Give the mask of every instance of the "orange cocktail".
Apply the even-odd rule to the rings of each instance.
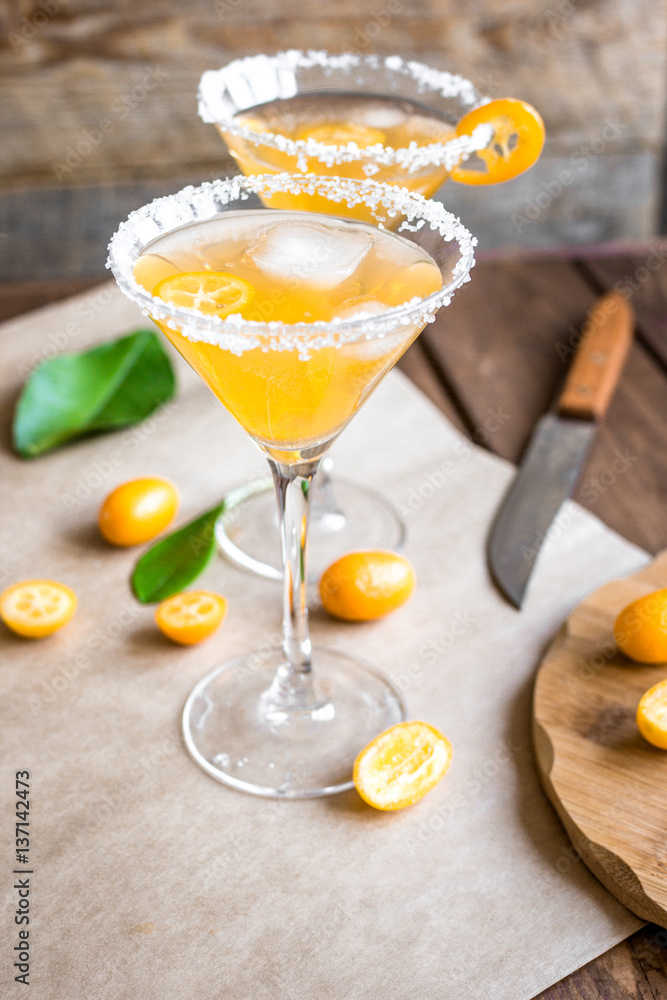
[[[306,351],[268,350],[260,334],[256,344],[236,354],[215,344],[193,339],[157,320],[162,330],[251,436],[268,449],[297,462],[302,454],[336,435],[421,329],[410,321],[380,340],[345,343],[345,324],[356,317],[376,317],[417,297],[424,299],[442,287],[441,272],[424,250],[399,236],[364,224],[326,217],[265,210],[227,213],[212,221],[184,227],[152,244],[135,264],[134,277],[149,292],[176,304],[193,307],[223,318],[232,315],[255,322],[332,324],[321,344]]]
[[[545,135],[541,118],[532,106],[514,99],[488,100],[462,77],[393,56],[386,57],[289,50],[272,56],[255,56],[234,61],[219,70],[205,72],[200,80],[199,111],[204,121],[214,123],[244,175],[290,171],[377,181],[397,185],[430,197],[448,179],[472,185],[502,182],[526,170],[539,157]],[[274,208],[328,211],[322,199],[301,191],[298,197],[284,192],[262,200]],[[340,213],[367,221],[378,222],[366,205],[345,206]],[[382,221],[392,227],[398,224],[400,214]]]

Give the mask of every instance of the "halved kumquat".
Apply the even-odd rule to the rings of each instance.
[[[483,185],[500,183],[512,179],[530,168],[538,159],[544,143],[545,133],[543,120],[534,107],[526,102],[511,98],[491,101],[474,109],[463,117],[457,125],[457,135],[470,135],[478,125],[487,124],[492,125],[493,133],[490,144],[453,168],[450,175],[453,180],[468,185]],[[472,164],[475,156],[484,162],[485,169],[476,169]]]
[[[411,721],[396,724],[378,735],[358,756],[354,764],[353,779],[358,792],[367,803],[377,809],[387,811],[402,809],[420,800],[443,778],[449,768],[452,758],[452,748],[448,739],[434,727],[422,721]]]
[[[205,315],[217,316],[222,319],[234,313],[238,313],[254,299],[256,291],[252,284],[244,279],[227,272],[212,271],[178,273],[167,277],[157,283],[152,293],[163,301],[179,307],[195,309]]]
[[[36,579],[19,582],[4,590],[0,595],[0,618],[15,633],[28,638],[41,638],[52,634],[70,621],[76,611],[77,599],[75,592],[69,586],[50,580]]]
[[[194,645],[210,637],[220,627],[227,611],[228,603],[224,597],[213,592],[202,590],[181,592],[167,599],[158,606],[155,617],[158,627],[169,638],[180,645]]]

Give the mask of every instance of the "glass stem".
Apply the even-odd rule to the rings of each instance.
[[[281,464],[269,458],[277,497],[280,521],[283,567],[283,633],[282,646],[284,658],[268,694],[269,711],[312,710],[317,706],[319,699],[312,673],[311,646],[308,624],[307,591],[307,542],[308,520],[313,478],[317,470],[319,459],[291,466]]]
[[[332,534],[343,529],[346,522],[346,515],[337,502],[330,473],[333,461],[329,458],[323,458],[313,485],[312,499],[311,522],[315,531],[319,534]]]

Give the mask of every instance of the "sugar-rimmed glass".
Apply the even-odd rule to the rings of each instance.
[[[400,189],[372,182],[308,176],[266,175],[213,182],[158,200],[133,213],[112,238],[108,260],[120,289],[153,317],[163,330],[229,352],[230,362],[248,351],[294,351],[293,364],[306,364],[317,351],[363,349],[363,345],[379,343],[389,361],[366,388],[369,392],[392,366],[401,352],[469,276],[475,240],[442,206]],[[281,649],[262,649],[217,667],[197,684],[186,704],[183,720],[185,740],[192,757],[209,773],[233,787],[262,796],[297,798],[330,794],[350,788],[353,759],[374,735],[406,716],[402,697],[387,678],[360,659],[347,653],[311,648],[306,599],[308,509],[311,483],[320,460],[340,427],[291,455],[269,441],[257,441],[269,460],[280,511],[283,558],[283,641]],[[306,193],[328,200],[333,215],[336,206],[349,208],[361,202],[379,218],[401,213],[406,220],[400,234],[428,252],[439,269],[444,287],[423,299],[416,299],[382,313],[338,321],[289,324],[246,320],[237,315],[224,320],[166,302],[152,295],[134,279],[134,267],[141,253],[158,239],[188,225],[208,222],[227,212],[244,208],[250,193],[272,196],[277,193]],[[359,406],[365,395],[360,385]],[[353,416],[354,406],[343,423]]]
[[[197,102],[201,119],[216,126],[244,174],[273,173],[285,171],[357,178],[372,177],[377,181],[400,185],[429,197],[447,180],[450,169],[491,143],[494,129],[488,124],[479,124],[470,135],[455,135],[454,128],[467,112],[489,101],[466,78],[393,55],[386,56],[290,50],[270,55],[259,55],[238,59],[217,70],[205,71],[200,80]],[[312,138],[295,138],[243,119],[245,113],[276,101],[293,102],[301,97],[326,97],[333,94],[405,101],[434,115],[449,127],[441,141],[411,142],[395,149],[385,141],[363,146],[353,141],[337,144]],[[326,211],[313,196],[298,196],[298,204],[289,192],[279,192],[263,201],[272,207]],[[362,204],[344,210],[357,218],[374,221]]]
[[[256,131],[237,117],[251,108],[279,100],[291,107],[294,99],[336,93],[383,96],[413,102],[418,111],[423,105],[448,124],[451,130],[467,111],[487,101],[467,79],[398,57],[289,50],[272,55],[249,56],[203,74],[199,87],[199,115],[206,122],[214,124],[245,175],[286,170],[358,178],[370,176],[379,181],[400,184],[430,197],[447,178],[450,168],[489,142],[490,127],[481,125],[472,135],[394,149],[382,144],[361,148],[354,143],[334,145],[314,140],[294,140],[278,132]],[[405,523],[392,503],[367,485],[329,475],[330,457],[321,467],[314,485],[311,513],[311,581],[315,581],[328,564],[344,552],[363,547],[402,549],[406,535]],[[269,579],[280,580],[279,541],[270,479],[258,479],[237,488],[225,497],[227,506],[215,529],[221,551],[233,562]],[[296,201],[283,191],[264,201],[268,206],[326,211],[326,206],[301,194]],[[343,210],[373,222],[363,205]],[[384,224],[399,225],[399,215]]]

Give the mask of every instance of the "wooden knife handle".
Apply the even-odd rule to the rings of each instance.
[[[582,337],[557,404],[557,411],[561,415],[583,419],[600,420],[604,415],[618,381],[632,341],[635,314],[626,299],[618,293],[610,292],[601,297],[590,312],[582,328]]]

